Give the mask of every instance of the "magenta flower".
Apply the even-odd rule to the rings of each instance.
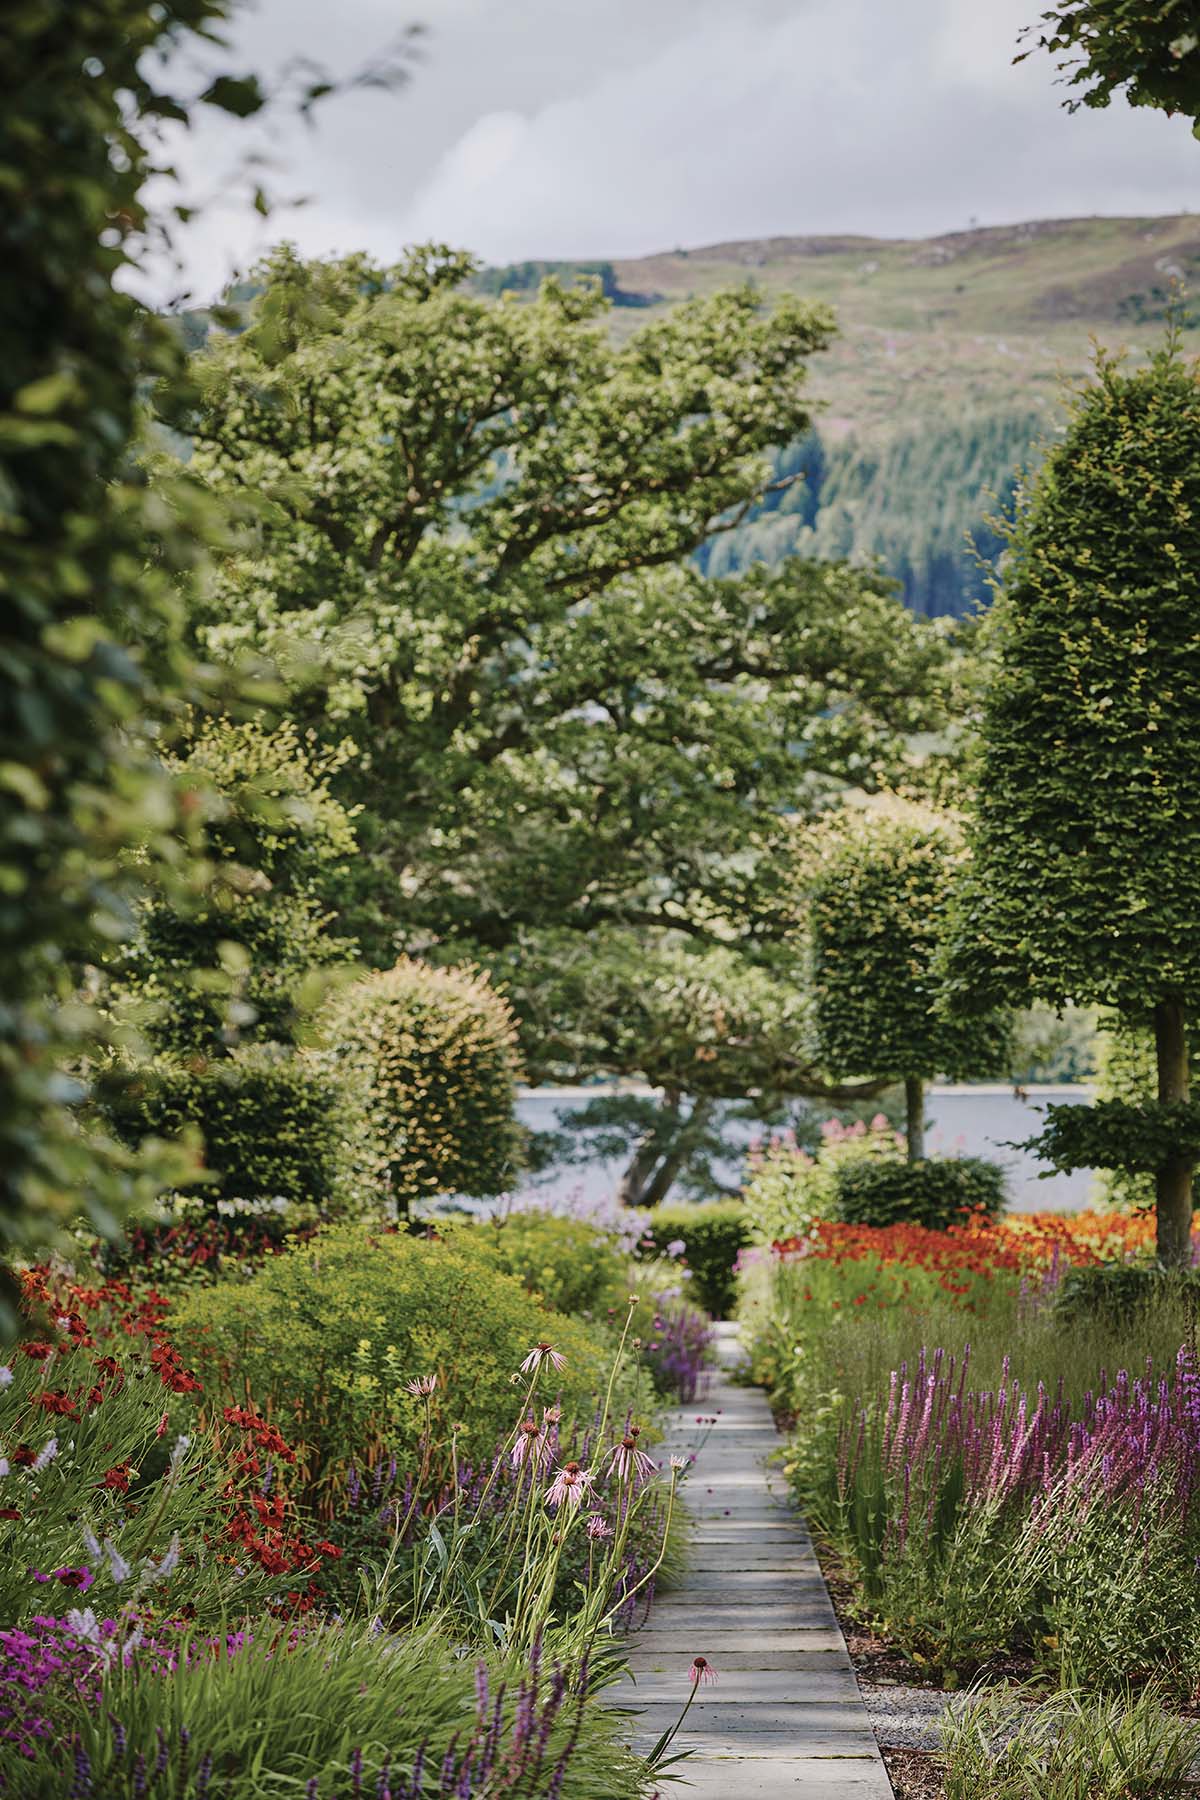
[[[613,1534],[612,1527],[606,1523],[601,1513],[591,1513],[588,1518],[586,1526],[587,1535],[590,1539],[599,1540],[610,1538]]]
[[[92,1584],[95,1578],[91,1569],[87,1565],[79,1567],[61,1567],[48,1574],[34,1570],[30,1571],[35,1581],[44,1584],[56,1579],[65,1585],[85,1593]]]
[[[415,1397],[428,1397],[435,1391],[438,1384],[437,1374],[428,1374],[410,1380],[404,1383],[406,1391]]]
[[[716,1683],[718,1678],[717,1673],[704,1656],[696,1656],[693,1661],[689,1673],[694,1688],[701,1685],[712,1685]]]

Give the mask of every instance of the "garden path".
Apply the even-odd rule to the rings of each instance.
[[[734,1385],[727,1371],[738,1355],[734,1325],[717,1325],[721,1367],[704,1402],[668,1414],[666,1452],[687,1453],[698,1440],[697,1411],[718,1416],[700,1450],[685,1490],[693,1525],[691,1559],[680,1586],[658,1596],[646,1625],[630,1642],[630,1670],[636,1686],[608,1690],[615,1704],[644,1708],[630,1723],[630,1741],[643,1752],[676,1720],[689,1689],[692,1658],[701,1654],[719,1674],[715,1685],[701,1687],[672,1749],[695,1752],[675,1768],[688,1785],[663,1789],[696,1800],[892,1800],[892,1792],[806,1527],[789,1504],[777,1476],[772,1490],[763,1460],[779,1443],[765,1397],[759,1390]]]

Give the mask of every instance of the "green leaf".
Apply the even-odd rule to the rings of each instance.
[[[238,77],[227,75],[219,76],[204,92],[200,97],[201,102],[214,106],[239,118],[246,118],[260,111],[267,101],[257,76],[250,74]]]

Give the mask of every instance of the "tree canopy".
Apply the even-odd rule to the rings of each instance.
[[[216,698],[209,676],[187,653],[178,586],[222,539],[221,511],[177,471],[151,491],[138,456],[142,402],[152,381],[165,397],[178,391],[183,359],[178,336],[132,297],[130,276],[150,243],[169,251],[172,231],[189,217],[162,162],[162,127],[184,125],[206,107],[243,119],[272,99],[254,76],[218,66],[232,0],[13,0],[6,6],[0,125],[0,235],[6,279],[0,333],[0,653],[6,690],[0,749],[0,1260],[46,1244],[81,1210],[105,1233],[123,1208],[154,1191],[154,1172],[79,1120],[88,1057],[106,1038],[106,1021],[85,995],[97,965],[133,928],[137,900],[148,882],[192,875],[194,822],[160,754],[189,700]],[[368,83],[391,87],[406,73],[404,50],[337,82],[312,62],[297,63],[277,93],[307,112],[326,96]],[[0,1335],[12,1324],[6,1279],[0,1272]]]
[[[1196,594],[1200,571],[1200,381],[1171,338],[1146,367],[1130,372],[1101,354],[1094,384],[1079,393],[1065,438],[1051,449],[1017,519],[1004,586],[990,626],[997,662],[985,709],[970,877],[965,883],[954,950],[953,985],[968,1005],[984,1000],[1098,1003],[1157,1026],[1160,1101],[1182,1107],[1187,1098],[1186,1010],[1200,1000],[1200,752],[1194,728],[1200,705],[1200,662]],[[1181,1162],[1159,1195],[1160,1252],[1175,1257],[1186,1242],[1191,1209],[1190,1173]],[[1087,1147],[1094,1162],[1121,1162],[1120,1143],[1094,1141]]]
[[[51,1239],[57,1226],[84,1207],[102,1228],[138,1189],[135,1169],[100,1135],[79,1130],[69,1106],[82,1093],[77,1062],[102,1034],[101,1020],[79,995],[81,972],[132,926],[132,901],[147,865],[180,861],[188,831],[151,741],[193,687],[170,576],[197,556],[194,512],[168,529],[130,460],[141,381],[178,371],[175,342],[119,285],[147,224],[142,189],[154,166],[153,133],[162,118],[186,118],[186,105],[166,87],[159,58],[219,26],[229,10],[223,0],[169,0],[152,8],[130,0],[16,0],[5,14],[4,105],[0,109],[0,230],[6,297],[0,323],[0,650],[7,693],[0,731],[0,952],[4,973],[0,1018],[0,1258]]]
[[[1036,36],[1036,45],[1056,56],[1070,88],[1085,90],[1068,98],[1068,106],[1106,107],[1116,92],[1124,91],[1129,104],[1182,113],[1196,121],[1195,134],[1200,137],[1200,26],[1192,0],[1064,0],[1047,11],[1024,35]],[[1026,49],[1016,61],[1031,53]]]
[[[342,786],[363,804],[361,881],[385,902],[346,903],[355,927],[377,961],[453,937],[498,952],[530,928],[636,925],[704,931],[737,890],[781,811],[809,802],[834,780],[873,786],[909,765],[908,734],[936,717],[944,639],[910,617],[872,573],[797,561],[732,582],[709,582],[684,560],[707,535],[735,523],[764,491],[764,451],[807,425],[806,359],[829,338],[829,316],[790,300],[768,312],[748,289],[692,302],[616,346],[605,332],[602,296],[549,281],[531,302],[488,300],[468,290],[469,259],[431,248],[386,271],[362,260],[307,265],[285,250],[271,260],[247,330],[217,343],[196,363],[193,470],[243,509],[246,536],[194,613],[199,645],[221,659],[250,644],[284,669],[299,717],[356,741],[360,755]]]

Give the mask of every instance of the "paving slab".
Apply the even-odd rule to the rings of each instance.
[[[717,1682],[700,1688],[671,1750],[690,1754],[672,1767],[669,1791],[698,1800],[895,1800],[807,1530],[791,1508],[781,1475],[765,1465],[779,1443],[762,1393],[735,1385],[723,1372],[700,1405],[676,1410],[667,1423],[664,1453],[697,1454],[682,1491],[692,1524],[690,1563],[673,1588],[658,1595],[645,1626],[629,1640],[631,1679],[607,1691],[608,1702],[621,1710],[622,1739],[645,1751],[677,1721],[689,1694],[691,1659],[703,1655],[717,1672]],[[717,1327],[726,1364],[737,1354],[731,1327]]]
[[[825,1592],[823,1579],[815,1559],[806,1565],[782,1567],[776,1562],[767,1566],[747,1567],[736,1565],[714,1568],[689,1565],[687,1589],[675,1590],[693,1599],[702,1591],[711,1591],[732,1601],[763,1596],[790,1602],[810,1594]],[[663,1597],[666,1604],[673,1596],[669,1594]]]
[[[734,1649],[722,1642],[719,1648],[714,1644],[714,1660],[718,1657],[722,1671],[794,1672],[815,1671],[842,1666],[842,1650],[833,1648],[819,1649],[798,1647],[770,1648],[761,1643],[753,1648]],[[683,1649],[675,1644],[667,1647],[640,1648],[630,1657],[630,1667],[639,1683],[648,1673],[678,1675]]]
[[[675,1777],[666,1793],[680,1796],[680,1800],[825,1800],[832,1794],[840,1800],[879,1800],[882,1793],[874,1769],[865,1775],[854,1771],[856,1765],[848,1760],[829,1765],[818,1759],[806,1759],[801,1763],[756,1762],[741,1756],[724,1758],[711,1750],[703,1760],[688,1759],[671,1772]]]

